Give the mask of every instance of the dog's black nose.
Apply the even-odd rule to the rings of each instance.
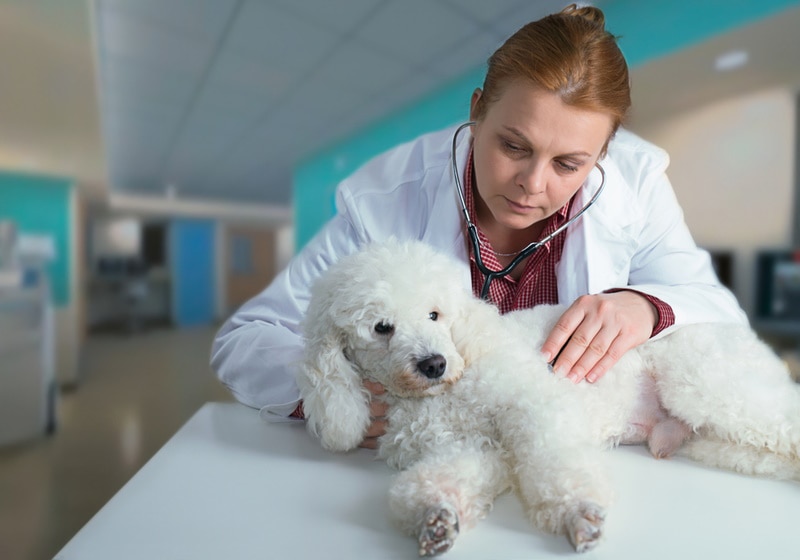
[[[426,377],[432,379],[439,378],[444,374],[446,367],[446,360],[442,355],[436,354],[422,360],[417,363],[417,369]]]

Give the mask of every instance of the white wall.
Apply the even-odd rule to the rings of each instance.
[[[745,310],[752,316],[754,305],[754,254],[758,248],[786,248],[790,246],[792,230],[793,195],[795,100],[793,92],[785,90],[771,90],[718,102],[666,120],[631,125],[632,130],[667,150],[672,157],[668,173],[685,214],[686,220],[698,245],[712,249],[729,249],[735,251],[734,276],[735,292]]]

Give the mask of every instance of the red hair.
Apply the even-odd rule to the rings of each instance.
[[[628,67],[614,36],[605,30],[605,17],[601,10],[592,6],[580,7],[572,4],[560,12],[527,24],[511,36],[490,58],[481,96],[474,108],[473,118],[480,120],[486,113],[488,107],[502,95],[504,87],[513,81],[524,80],[546,91],[557,94],[565,104],[578,108],[608,114],[612,119],[611,137],[622,123],[631,105]]]

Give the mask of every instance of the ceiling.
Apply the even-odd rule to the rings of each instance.
[[[111,183],[117,190],[156,194],[175,193],[180,197],[220,197],[279,205],[290,205],[292,165],[333,142],[481,65],[506,36],[523,24],[562,6],[563,1],[497,0],[350,0],[344,3],[321,0],[95,0],[95,22],[103,124]]]
[[[503,39],[524,23],[561,8],[564,0],[164,0],[0,0],[0,166],[76,177],[89,191],[146,197],[152,200],[227,201],[253,208],[291,209],[291,171],[298,161],[481,66]],[[633,69],[634,123],[662,118],[712,100],[765,87],[800,89],[800,32],[800,6]],[[715,57],[731,48],[748,48],[751,60],[743,70],[722,74],[711,71]]]

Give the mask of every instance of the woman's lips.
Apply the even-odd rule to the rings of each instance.
[[[506,201],[510,209],[516,212],[521,213],[529,213],[536,210],[536,206],[530,206],[518,203],[506,198]]]

